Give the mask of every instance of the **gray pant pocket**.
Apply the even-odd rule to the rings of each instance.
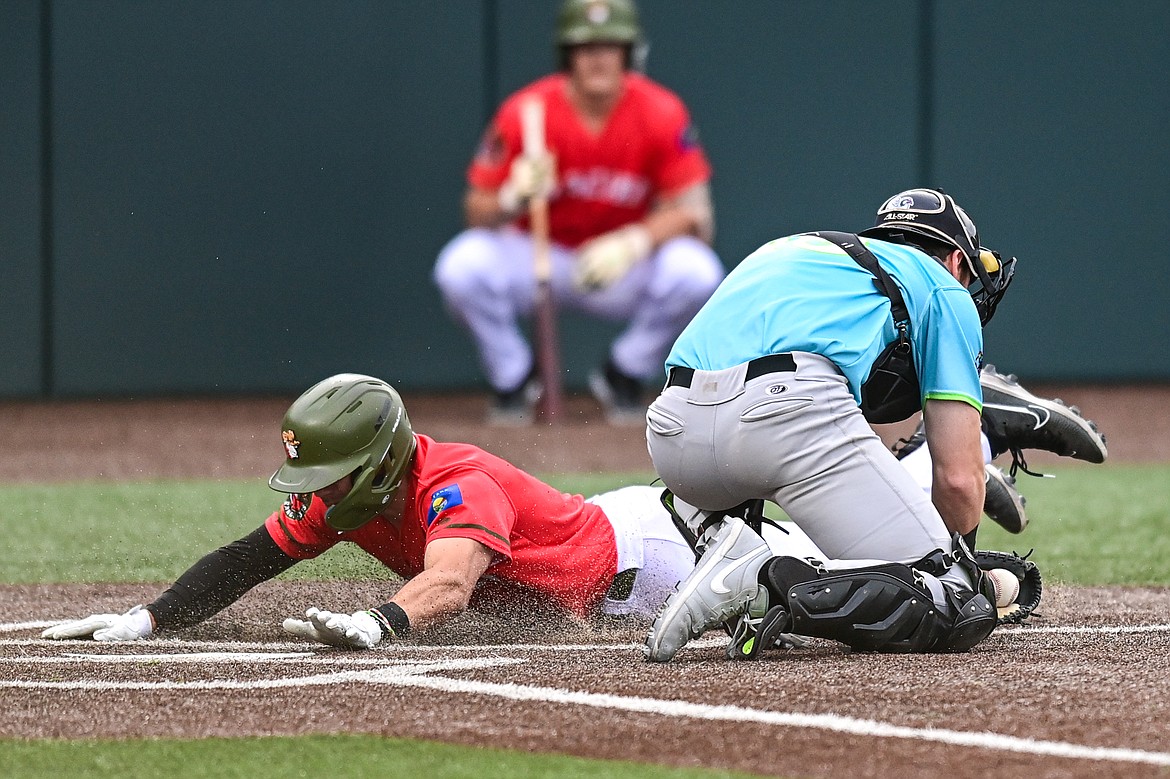
[[[750,406],[741,413],[740,420],[744,422],[754,422],[800,411],[813,403],[813,398],[806,396],[787,396],[783,398],[768,399]]]
[[[657,435],[668,437],[677,435],[683,432],[684,426],[682,420],[659,407],[657,401],[649,406],[647,413],[647,424],[650,431]]]

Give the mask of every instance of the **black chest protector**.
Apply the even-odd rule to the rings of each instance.
[[[881,267],[877,259],[855,234],[832,231],[819,231],[812,234],[834,243],[845,251],[860,265],[872,274],[876,288],[890,299],[892,316],[898,337],[880,353],[861,389],[861,409],[867,421],[877,424],[887,424],[901,421],[921,410],[921,391],[913,357],[912,345],[908,336],[909,316],[902,294],[894,281]]]

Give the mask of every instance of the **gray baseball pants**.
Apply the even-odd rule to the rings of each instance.
[[[752,498],[776,502],[824,553],[831,569],[857,568],[881,562],[915,563],[936,549],[951,550],[951,535],[927,494],[885,446],[866,422],[842,375],[831,361],[817,354],[794,352],[796,371],[779,371],[747,380],[748,363],[719,371],[695,371],[689,386],[667,386],[647,411],[647,442],[657,474],[679,498],[708,510],[728,509]],[[970,589],[974,585],[956,565],[941,580]],[[937,580],[926,577],[937,603],[943,599]]]

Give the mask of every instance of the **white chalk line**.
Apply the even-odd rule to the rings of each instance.
[[[512,700],[556,703],[696,719],[759,723],[771,725],[826,730],[863,736],[929,741],[994,750],[1077,759],[1146,763],[1170,767],[1170,753],[1154,752],[1133,749],[1090,747],[1071,743],[1028,739],[987,732],[967,732],[928,728],[914,728],[835,715],[819,715],[763,711],[735,706],[720,706],[647,698],[570,691],[557,689],[413,675],[398,679],[396,684],[448,692],[496,696]]]
[[[192,663],[205,664],[256,664],[275,663],[286,664],[290,662],[305,663],[368,665],[385,664],[385,660],[370,658],[338,658],[334,659],[318,657],[315,652],[194,652],[184,653],[119,654],[107,653],[98,654],[68,653],[58,656],[14,657],[0,657],[0,664],[21,665],[74,664],[92,663],[111,664],[138,664],[151,665]]]
[[[785,727],[824,730],[866,737],[907,739],[994,750],[1064,758],[1170,766],[1170,753],[1118,748],[1092,747],[1064,742],[1029,739],[987,732],[968,732],[929,728],[916,728],[836,715],[762,711],[738,706],[698,704],[681,701],[574,691],[555,688],[486,682],[426,675],[440,671],[470,670],[525,663],[521,658],[492,657],[423,662],[406,662],[371,670],[355,670],[283,679],[247,681],[216,680],[193,682],[120,682],[98,681],[52,682],[15,681],[0,682],[0,688],[26,688],[68,690],[247,690],[318,686],[351,682],[431,689],[447,693],[489,696],[518,701],[572,705],[645,714],[716,721],[746,722]]]
[[[5,623],[0,623],[0,633],[7,632],[13,632],[30,629],[37,629],[46,628],[60,623],[62,621],[33,621],[31,622]]]
[[[305,641],[295,642],[242,642],[152,638],[134,642],[97,642],[87,639],[58,640],[35,638],[22,639],[0,639],[0,646],[29,647],[87,647],[108,646],[126,649],[139,646],[155,649],[170,646],[184,649],[203,648],[213,651],[304,651],[311,648],[329,649],[320,645]],[[556,644],[533,644],[529,643],[453,645],[397,643],[382,645],[368,651],[374,653],[400,653],[505,652],[528,651],[551,652],[592,652],[641,650],[643,642],[633,643]],[[726,646],[727,637],[698,639],[687,643],[689,648],[709,648]],[[53,621],[45,626],[59,624]]]
[[[1104,635],[1136,634],[1162,632],[1170,631],[1170,625],[1164,624],[1154,625],[1122,626],[1046,626],[1024,625],[1006,626],[998,628],[996,632],[1017,635],[1037,634]]]
[[[348,682],[382,683],[397,684],[399,679],[413,675],[437,671],[466,670],[524,663],[523,659],[513,658],[490,657],[446,660],[431,662],[401,662],[370,670],[353,670],[324,674],[276,679],[239,681],[231,680],[209,680],[185,682],[151,682],[82,680],[63,682],[53,682],[22,680],[0,681],[0,689],[7,688],[66,690],[220,690],[229,689],[248,690],[327,685]]]

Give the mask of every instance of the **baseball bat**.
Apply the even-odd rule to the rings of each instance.
[[[533,330],[536,344],[536,360],[543,389],[536,410],[539,417],[551,422],[563,413],[563,394],[560,365],[560,351],[555,308],[551,287],[551,267],[548,202],[546,196],[532,197],[528,203],[530,228],[534,254],[533,258],[536,289]],[[546,153],[544,106],[538,97],[529,97],[521,107],[523,153],[531,158],[542,156]]]

